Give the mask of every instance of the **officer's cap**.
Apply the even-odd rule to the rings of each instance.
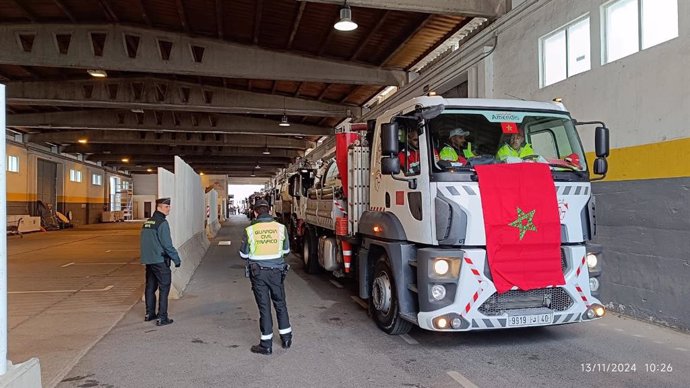
[[[260,199],[255,202],[254,208],[258,208],[262,207],[269,208],[269,205],[267,201],[266,200]]]
[[[451,138],[454,136],[467,136],[471,133],[461,128],[456,128],[452,130],[449,135],[449,138]]]
[[[156,204],[158,205],[161,204],[165,204],[170,205],[171,203],[171,198],[167,197],[165,198],[160,198],[156,200]]]

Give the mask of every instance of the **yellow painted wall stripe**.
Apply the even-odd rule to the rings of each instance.
[[[101,204],[105,203],[104,199],[100,197],[94,197],[62,196],[58,196],[57,202],[62,203],[82,203]],[[26,193],[13,193],[7,192],[7,202],[31,202],[36,201],[36,194],[27,195]]]
[[[653,179],[669,178],[690,177],[690,138],[681,139],[644,145],[612,149],[608,158],[608,172],[604,181],[619,181]],[[590,164],[590,171],[592,171],[592,163],[596,157],[594,152],[588,152],[586,156]]]
[[[98,198],[93,198],[77,196],[58,196],[58,202],[73,203],[89,203],[87,202],[96,203],[101,203],[103,202],[103,198],[97,197]]]

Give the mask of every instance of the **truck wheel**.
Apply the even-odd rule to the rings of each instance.
[[[318,244],[315,232],[311,228],[307,228],[304,234],[302,245],[303,245],[302,254],[304,265],[305,272],[310,274],[314,274],[318,272],[319,268],[318,259]]]
[[[399,315],[399,307],[398,300],[393,273],[388,262],[388,258],[384,254],[376,263],[374,269],[374,278],[372,283],[369,304],[369,310],[371,315],[379,328],[390,335],[400,335],[408,333],[412,327],[411,323],[402,319]]]

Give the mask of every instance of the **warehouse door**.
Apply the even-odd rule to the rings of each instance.
[[[45,206],[51,204],[54,210],[56,209],[57,185],[57,164],[53,162],[41,159],[38,159],[37,172],[37,200],[42,201]]]

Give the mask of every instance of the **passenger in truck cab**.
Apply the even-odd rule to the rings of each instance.
[[[519,158],[522,159],[535,155],[535,153],[530,143],[525,142],[525,136],[523,131],[511,135],[507,142],[502,145],[497,152],[496,159],[500,161],[505,161],[509,157]]]
[[[420,173],[419,137],[419,129],[412,127],[414,128],[407,128],[406,138],[406,142],[399,153],[399,158],[401,169],[405,175],[416,175]]]
[[[466,137],[470,135],[470,132],[462,128],[456,128],[450,131],[448,142],[441,150],[439,154],[440,160],[462,163],[463,165],[467,163],[467,159],[471,158],[476,156],[472,149],[472,144],[467,141]]]

